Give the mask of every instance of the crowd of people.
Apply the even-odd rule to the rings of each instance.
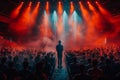
[[[102,48],[86,49],[82,49],[78,51],[66,51],[66,62],[67,70],[69,74],[69,80],[120,80],[120,51],[118,47],[116,48]]]
[[[114,48],[100,48],[86,49],[82,49],[75,51],[70,50],[64,51],[65,60],[64,60],[66,64],[66,68],[68,73],[68,79],[71,80],[120,80],[120,48],[118,47]],[[32,49],[34,50],[30,49],[15,50],[11,48],[1,48],[0,51],[0,80],[53,80],[53,78],[52,77],[55,69],[56,63],[56,58],[55,52],[48,52]],[[61,71],[61,68],[60,69]]]
[[[37,50],[33,50],[25,49],[18,51],[20,50],[14,50],[11,48],[4,48],[0,50],[0,80],[51,80],[52,78],[52,77],[54,70],[56,61],[55,58],[54,52],[45,52]]]

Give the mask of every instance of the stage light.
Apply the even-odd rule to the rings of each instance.
[[[88,11],[86,9],[84,5],[80,2],[79,6],[82,13],[83,17],[86,21],[89,21],[89,16],[90,16]]]
[[[49,12],[49,2],[47,0],[45,8],[46,10],[47,15]]]
[[[38,1],[37,6],[40,6],[40,2],[39,3]]]
[[[31,22],[30,24],[33,26],[35,23],[37,16],[39,12],[40,2],[37,2],[37,3],[34,9],[31,13],[31,19],[32,17]]]
[[[59,1],[58,4],[58,14],[61,15],[62,15],[63,10],[62,7],[63,9],[61,1]]]
[[[74,5],[72,1],[70,3],[70,13],[71,15],[74,11]]]
[[[79,1],[79,4],[81,4],[81,1]]]
[[[101,6],[98,2],[96,3],[99,9],[104,16],[105,14],[105,18],[107,15],[108,18],[112,16],[111,15],[106,9],[104,9],[102,5]]]
[[[92,4],[89,2],[88,3],[89,9],[93,11],[95,14],[96,11]]]
[[[19,14],[22,7],[24,3],[25,2],[21,2],[19,6],[14,10],[12,11],[11,16],[12,19],[16,18]]]
[[[23,11],[20,16],[17,20],[10,24],[10,29],[14,31],[19,37],[23,37],[24,34],[24,36],[27,35],[28,31],[28,29],[29,29],[31,24],[30,23],[30,18],[31,8],[31,4],[32,4],[30,1],[29,3],[25,9]]]
[[[91,4],[89,3],[91,2],[87,1],[88,4]]]
[[[40,4],[40,1],[37,3]]]
[[[29,5],[30,8],[32,4],[32,3],[30,0]]]
[[[21,2],[22,5],[24,2]]]

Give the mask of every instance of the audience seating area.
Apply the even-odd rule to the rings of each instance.
[[[55,64],[56,62],[54,53],[52,52],[46,53],[48,52],[43,52],[35,50],[26,50],[18,51],[14,51],[11,49],[3,48],[5,49],[1,49],[0,54],[0,80],[52,80],[52,76],[55,68]]]
[[[118,48],[96,48],[92,49],[82,49],[77,51],[73,51],[69,50],[64,52],[66,68],[64,67],[62,68],[67,69],[68,75],[69,76],[67,76],[69,80],[120,80],[120,49]],[[55,80],[52,78],[55,68],[57,59],[54,52],[45,52],[37,50],[32,50],[28,49],[24,50],[24,49],[19,51],[17,50],[5,48],[4,48],[0,50],[0,80]]]
[[[66,59],[66,65],[69,76],[69,80],[120,80],[120,53],[119,48],[96,48],[94,49],[89,49],[83,50],[85,49],[78,51],[66,51],[66,55],[65,53]]]

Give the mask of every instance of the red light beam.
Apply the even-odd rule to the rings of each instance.
[[[19,14],[22,7],[24,3],[25,2],[21,2],[19,6],[14,10],[12,11],[11,15],[10,15],[12,19],[16,18]]]
[[[81,9],[84,20],[89,21],[89,18],[90,16],[88,12],[85,8],[81,2],[79,2],[80,9]]]
[[[72,1],[70,3],[70,13],[71,15],[74,11],[74,5]]]
[[[102,14],[108,17],[111,17],[111,14],[106,10],[97,2],[96,3],[97,5]]]
[[[35,20],[39,12],[40,2],[38,2],[33,11],[31,14],[31,24],[32,26],[35,22]]]
[[[58,14],[61,15],[62,15],[63,9],[62,4],[59,0],[58,5]]]
[[[31,25],[29,24],[30,22],[30,13],[32,2],[30,2],[21,15],[17,21],[12,23],[10,27],[10,28],[16,32],[21,35],[21,34],[25,34],[27,29],[28,29],[28,25]]]
[[[45,8],[47,14],[49,14],[49,2],[47,0]]]

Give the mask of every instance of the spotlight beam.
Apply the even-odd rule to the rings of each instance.
[[[58,14],[61,15],[62,15],[63,10],[62,3],[60,0],[58,3]]]
[[[72,1],[70,3],[70,13],[71,15],[74,11],[74,5]]]
[[[12,19],[15,19],[19,14],[22,7],[24,3],[25,2],[21,2],[19,6],[14,10],[12,11],[11,15],[10,15]]]

